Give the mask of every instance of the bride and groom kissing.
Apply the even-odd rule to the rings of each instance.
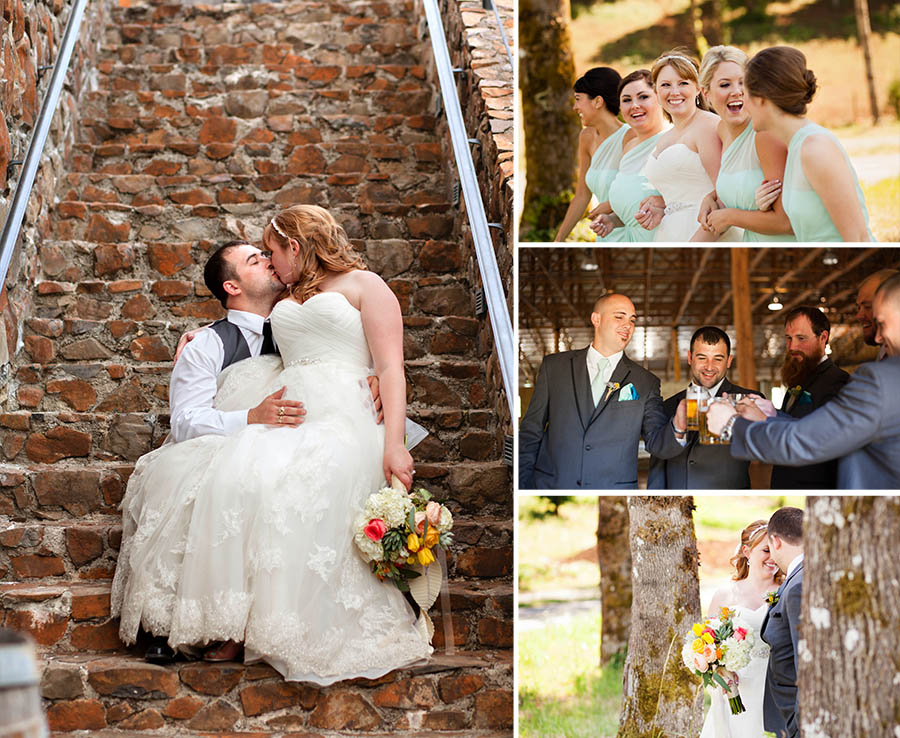
[[[737,571],[730,586],[717,590],[710,603],[709,614],[714,615],[723,607],[739,611],[740,615],[759,635],[763,643],[753,648],[749,663],[737,672],[740,696],[747,711],[731,715],[727,696],[719,688],[714,691],[709,712],[701,732],[701,738],[760,738],[764,729],[779,738],[796,738],[800,733],[797,708],[797,673],[803,573],[803,510],[783,506],[767,521],[754,521],[742,531],[741,540],[731,561]]]
[[[123,539],[112,591],[113,615],[120,615],[120,638],[134,644],[140,627],[156,637],[147,658],[172,656],[172,651],[222,641],[207,657],[216,660],[266,661],[289,680],[326,684],[357,677],[375,678],[428,657],[432,650],[401,591],[379,581],[359,556],[352,541],[351,522],[370,494],[396,476],[409,490],[414,466],[406,442],[406,384],[403,362],[403,323],[399,303],[386,283],[367,268],[330,212],[316,206],[296,205],[276,215],[264,229],[262,243],[272,258],[251,244],[234,241],[211,256],[204,273],[206,284],[228,310],[227,318],[199,331],[177,360],[170,384],[171,441],[138,459],[123,501]],[[377,376],[383,424],[368,381]]]

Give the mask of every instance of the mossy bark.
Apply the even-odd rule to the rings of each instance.
[[[617,738],[667,738],[671,736],[695,736],[699,734],[702,718],[702,694],[699,680],[684,667],[680,655],[684,637],[690,626],[701,617],[698,574],[698,555],[692,515],[693,497],[630,497],[628,502],[633,580],[632,623],[624,675],[624,698]]]
[[[625,654],[630,632],[632,596],[631,568],[632,564],[629,539],[629,523],[627,498],[623,496],[602,496],[598,497],[599,514],[598,519],[597,544],[598,558],[601,578],[602,626],[600,650],[600,663],[604,664]]]
[[[798,711],[802,736],[853,736],[857,738],[877,738],[895,734],[900,721],[900,575],[897,536],[900,529],[900,497],[850,497],[826,496],[807,498],[804,544],[803,602],[798,671]]]
[[[569,197],[563,196],[574,189],[577,164],[577,149],[580,126],[578,118],[572,108],[575,71],[568,26],[570,17],[569,0],[520,0],[519,5],[519,86],[521,91],[526,165],[526,181],[523,222],[536,231],[548,231],[560,222],[568,206]]]

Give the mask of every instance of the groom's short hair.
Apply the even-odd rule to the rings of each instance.
[[[770,517],[767,528],[767,532],[770,536],[774,535],[779,537],[791,545],[799,545],[802,541],[803,519],[803,510],[793,507],[783,507],[779,509]]]
[[[214,297],[219,300],[223,307],[227,307],[228,294],[224,289],[223,285],[225,281],[236,279],[238,275],[233,264],[226,257],[234,248],[245,245],[252,245],[242,240],[234,240],[221,245],[209,258],[204,268],[204,282]]]

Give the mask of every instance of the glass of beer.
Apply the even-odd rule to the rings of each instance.
[[[699,431],[699,411],[698,407],[701,396],[705,394],[705,390],[692,384],[687,387],[686,393],[687,413],[687,424],[686,429],[689,431]]]
[[[710,405],[714,402],[724,402],[734,406],[733,400],[729,398],[712,398],[702,404],[700,411],[700,425],[699,440],[702,445],[728,445],[729,442],[723,440],[709,431],[707,424],[707,413]]]

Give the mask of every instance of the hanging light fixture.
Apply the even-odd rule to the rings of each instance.
[[[771,302],[767,306],[769,310],[774,311],[779,311],[784,307],[777,295],[773,295]]]
[[[822,263],[827,266],[834,266],[838,264],[839,260],[837,254],[830,248],[826,248],[825,252],[822,258]]]
[[[580,264],[580,269],[583,271],[588,271],[590,272],[599,270],[599,265],[593,255],[593,249],[589,248],[585,248],[583,257]]]

